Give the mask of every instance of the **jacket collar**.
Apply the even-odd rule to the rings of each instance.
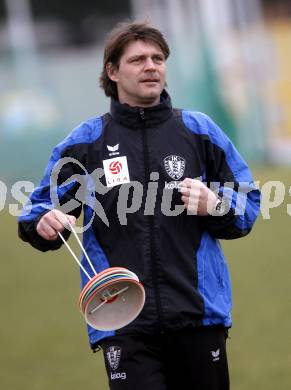
[[[156,106],[143,108],[139,107],[132,107],[127,104],[120,104],[116,99],[111,99],[111,103],[110,112],[114,120],[126,127],[132,128],[151,127],[157,125],[162,122],[166,121],[172,114],[172,108],[171,99],[168,93],[164,89],[161,95],[160,103]]]

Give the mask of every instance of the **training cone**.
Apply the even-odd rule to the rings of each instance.
[[[99,330],[117,330],[127,325],[135,319],[141,311],[144,305],[145,299],[145,291],[137,276],[132,272],[124,268],[118,267],[114,267],[106,270],[94,276],[84,287],[80,295],[79,304],[81,310],[87,323],[92,327]]]
[[[68,219],[67,223],[69,228],[75,237],[94,275],[95,276],[91,277],[65,239],[59,231],[59,236],[83,272],[89,280],[82,290],[80,295],[78,304],[83,315],[87,323],[92,327],[98,330],[117,330],[127,325],[137,317],[143,308],[145,301],[145,291],[136,274],[123,267],[111,267],[106,269],[99,273],[96,272],[90,259],[74,228]]]

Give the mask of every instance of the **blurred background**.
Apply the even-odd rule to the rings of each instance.
[[[57,253],[38,253],[17,239],[16,215],[19,204],[7,209],[12,187],[15,180],[30,180],[36,185],[41,178],[52,148],[83,120],[107,112],[109,103],[99,86],[98,80],[102,64],[104,37],[117,22],[127,19],[149,20],[163,31],[173,52],[168,61],[168,88],[175,106],[206,112],[221,126],[254,169],[254,177],[262,184],[270,180],[284,182],[284,203],[272,210],[270,220],[260,218],[252,235],[241,240],[223,243],[232,272],[234,295],[233,327],[229,344],[229,357],[233,390],[286,390],[291,388],[290,311],[290,216],[286,213],[290,184],[291,143],[291,0],[158,0],[88,1],[0,0],[0,216],[1,250],[0,295],[2,311],[0,330],[0,386],[4,389],[76,389],[83,385],[88,389],[108,389],[101,354],[91,355],[88,347],[84,323],[75,305],[79,292],[78,271],[63,248]]]

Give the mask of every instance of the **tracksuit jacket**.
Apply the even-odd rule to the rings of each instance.
[[[32,194],[19,219],[19,236],[41,251],[58,249],[62,244],[61,240],[47,241],[36,233],[36,226],[41,217],[51,209],[56,207],[78,217],[82,210],[86,229],[83,235],[83,244],[97,272],[110,267],[121,266],[135,272],[146,289],[146,302],[140,315],[129,325],[117,331],[98,331],[88,326],[90,345],[94,349],[102,338],[117,334],[156,333],[202,326],[231,326],[231,286],[226,262],[218,239],[233,239],[245,236],[249,233],[259,212],[260,193],[254,184],[251,174],[246,164],[231,142],[218,126],[206,114],[172,108],[170,96],[164,90],[157,106],[146,108],[132,107],[111,99],[110,113],[90,119],[76,128],[54,149],[43,179]],[[224,215],[199,216],[189,214],[184,207],[177,186],[185,178],[198,178],[216,190],[228,206]],[[88,273],[94,276],[83,255],[82,262]],[[88,281],[87,277],[81,272],[83,287]]]

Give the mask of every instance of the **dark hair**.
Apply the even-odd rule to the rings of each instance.
[[[103,69],[100,76],[100,86],[104,91],[106,96],[112,97],[118,99],[116,83],[109,78],[107,73],[106,66],[109,62],[118,68],[120,58],[122,55],[127,44],[133,41],[138,40],[148,41],[156,43],[161,49],[166,59],[167,59],[170,53],[169,47],[162,33],[157,29],[153,27],[147,22],[125,22],[117,25],[109,34],[105,45],[103,61]]]

